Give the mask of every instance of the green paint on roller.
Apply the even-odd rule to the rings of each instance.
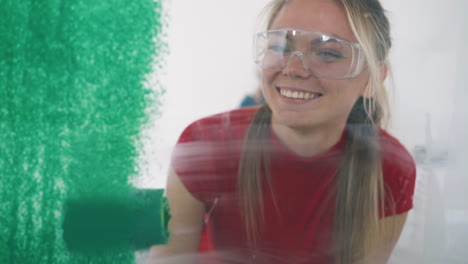
[[[144,86],[148,74],[152,71],[154,60],[165,45],[157,41],[162,28],[161,3],[150,0],[121,1],[117,0],[50,0],[44,1],[22,0],[3,0],[0,9],[0,131],[0,263],[42,264],[81,263],[134,263],[133,247],[110,253],[103,252],[98,256],[84,256],[72,254],[67,248],[63,236],[64,209],[68,201],[88,201],[94,197],[111,197],[115,201],[131,201],[135,196],[130,180],[138,174],[137,163],[141,130],[157,109],[157,94]]]
[[[71,200],[66,203],[65,217],[63,226],[64,232],[64,238],[68,248],[72,252],[90,255],[95,255],[101,252],[118,252],[129,249],[139,250],[158,244],[166,244],[168,241],[167,225],[170,218],[167,200],[163,195],[163,190],[135,190],[133,194],[129,199],[117,200],[107,197],[95,197],[92,199]]]

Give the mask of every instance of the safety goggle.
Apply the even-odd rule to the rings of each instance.
[[[294,57],[298,57],[307,71],[316,78],[323,79],[340,79],[353,78],[361,73],[365,61],[362,50],[359,44],[350,42],[331,35],[313,31],[286,28],[270,30],[256,34],[254,44],[254,57],[255,61],[263,70],[278,71],[283,70]]]

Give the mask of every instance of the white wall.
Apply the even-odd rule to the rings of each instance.
[[[255,31],[255,22],[259,11],[267,1],[255,1],[240,0],[232,1],[208,0],[195,1],[187,0],[174,0],[171,5],[171,19],[169,33],[169,44],[171,53],[168,59],[168,75],[166,105],[163,118],[159,121],[165,125],[164,133],[174,142],[180,131],[191,121],[210,114],[235,108],[240,102],[242,96],[253,89],[256,85],[255,72],[251,49],[252,37]]]
[[[191,122],[201,117],[235,108],[239,105],[244,95],[255,89],[257,84],[256,73],[256,68],[252,58],[252,43],[258,15],[260,11],[267,2],[266,0],[238,0],[234,1],[214,0],[174,0],[167,6],[170,18],[168,33],[168,37],[170,53],[167,59],[166,75],[163,80],[166,91],[163,101],[162,115],[155,123],[156,128],[145,134],[149,143],[146,148],[147,162],[144,169],[148,175],[157,175],[157,177],[145,176],[142,185],[162,188],[165,184],[165,172],[168,166],[171,150],[182,130]]]
[[[393,96],[393,125],[390,130],[411,150],[417,145],[425,146],[432,156],[449,157],[446,161],[433,162],[426,156],[426,162],[418,165],[418,178],[414,209],[411,213],[391,263],[467,263],[468,254],[464,248],[468,243],[468,196],[464,190],[468,184],[468,174],[465,167],[468,162],[468,106],[467,71],[468,53],[467,20],[464,16],[468,7],[468,0],[382,0],[391,20],[394,43],[391,58],[395,80]],[[163,187],[171,149],[183,128],[192,121],[204,116],[237,107],[242,97],[256,87],[255,68],[251,58],[251,37],[254,32],[256,17],[266,0],[239,0],[233,1],[211,0],[173,0],[170,7],[169,45],[171,52],[168,58],[165,103],[162,117],[158,120],[156,129],[151,131],[153,156],[150,161],[152,181],[145,181],[146,185]]]
[[[468,255],[465,249],[468,244],[468,194],[464,190],[468,184],[468,174],[464,168],[468,161],[468,138],[468,124],[467,89],[468,55],[464,51],[468,42],[466,31],[468,24],[465,17],[468,2],[464,0],[439,1],[435,0],[384,0],[383,4],[389,10],[395,45],[391,56],[394,68],[395,82],[394,132],[411,151],[415,145],[424,145],[432,157],[448,157],[445,161],[436,161],[427,156],[425,163],[418,164],[418,174],[415,198],[415,209],[410,213],[408,221],[391,263],[466,263]]]

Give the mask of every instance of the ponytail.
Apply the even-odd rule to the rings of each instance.
[[[270,127],[272,112],[268,105],[264,104],[257,112],[250,126],[244,139],[238,175],[238,187],[240,198],[240,206],[242,213],[242,217],[246,232],[247,240],[251,247],[255,247],[257,243],[257,237],[261,224],[264,220],[263,208],[263,196],[264,190],[262,180],[262,173],[271,192],[273,191],[271,181],[269,155],[268,151],[270,134]]]
[[[372,120],[378,120],[378,106],[374,106],[374,116],[370,117],[365,110],[367,104],[373,104],[372,99],[365,99],[361,97],[356,101],[347,121],[347,141],[341,166],[336,175],[336,200],[334,230],[333,237],[335,253],[335,264],[342,264],[353,263],[357,260],[361,260],[372,252],[377,239],[380,235],[379,220],[379,212],[383,210],[383,181],[380,157],[379,129]]]

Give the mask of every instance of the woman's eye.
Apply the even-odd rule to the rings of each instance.
[[[339,60],[345,57],[340,54],[340,53],[332,51],[317,51],[316,50],[315,55],[323,59],[330,60]]]
[[[276,52],[288,52],[289,50],[290,49],[286,46],[277,44],[271,44],[273,45],[269,45],[268,50],[270,50]]]

